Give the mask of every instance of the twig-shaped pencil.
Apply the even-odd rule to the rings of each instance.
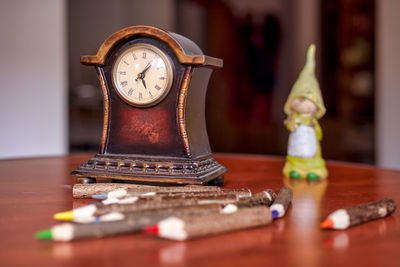
[[[234,209],[259,205],[265,205],[270,206],[275,199],[276,195],[272,190],[268,189],[253,195],[251,198],[237,201],[234,195],[227,195],[214,198],[175,199],[157,198],[153,200],[144,198],[134,197],[123,199],[116,203],[107,205],[101,204],[92,204],[75,209],[70,211],[58,213],[54,215],[54,218],[58,220],[82,222],[90,222],[102,220],[103,219],[97,217],[105,215],[109,213],[117,212],[122,213],[130,213],[140,211],[175,208],[185,206],[203,205],[217,203],[221,205],[222,207],[230,203],[234,204],[233,210]],[[106,217],[108,221],[113,218],[119,219],[115,217]]]
[[[193,198],[179,198],[159,197],[155,198],[139,197],[132,197],[123,199],[115,203],[96,203],[77,208],[70,211],[58,213],[54,215],[54,219],[59,220],[77,220],[79,221],[89,219],[88,217],[97,217],[113,212],[120,212],[124,213],[143,210],[156,209],[161,209],[185,206],[189,206],[211,204],[219,203],[220,204],[227,204],[236,202],[237,200],[236,195],[224,195],[222,196],[199,197]]]
[[[73,198],[90,198],[94,195],[105,194],[116,190],[123,189],[127,190],[131,192],[141,193],[152,192],[188,192],[211,191],[220,191],[222,188],[215,186],[186,185],[187,186],[159,186],[143,185],[123,183],[96,183],[92,184],[75,184],[73,187]]]
[[[111,221],[86,224],[64,223],[56,225],[49,229],[38,232],[35,236],[39,239],[51,239],[57,241],[67,241],[84,238],[97,238],[121,234],[134,233],[143,230],[144,227],[154,224],[172,215],[186,217],[190,217],[209,214],[222,212],[222,206],[218,204],[208,204],[210,205],[195,206],[181,207],[170,209],[151,210],[131,213],[130,214],[112,213],[105,215],[103,219],[108,221],[107,216]],[[116,217],[120,220],[113,221]]]
[[[136,196],[152,196],[171,197],[194,198],[199,196],[201,197],[205,196],[228,195],[236,195],[238,200],[247,198],[251,197],[252,193],[249,189],[226,189],[215,191],[217,190],[205,191],[195,191],[191,192],[179,191],[169,191],[171,192],[155,191],[151,192],[151,191],[144,193],[143,192],[131,191],[124,189],[113,191],[108,193],[95,195],[92,196],[93,199],[104,199],[102,200],[111,199],[119,199]]]
[[[391,214],[396,210],[396,205],[393,200],[388,198],[384,198],[384,199],[377,201],[346,208],[337,210],[329,215],[321,224],[320,227],[323,229],[345,229],[352,226],[371,221],[377,219],[382,218]]]
[[[270,207],[271,211],[273,220],[274,219],[278,218],[283,217],[287,210],[291,202],[293,193],[291,188],[287,187],[282,187],[276,198],[274,202]]]
[[[260,205],[270,205],[274,200],[276,196],[272,190],[268,189],[267,190],[254,194],[252,198],[235,202],[235,204],[224,205],[218,204],[210,204],[190,206],[183,206],[165,209],[145,210],[134,211],[130,213],[112,212],[99,217],[86,218],[82,217],[76,218],[86,223],[95,221],[98,223],[86,224],[81,224],[65,223],[54,226],[50,229],[38,232],[36,236],[39,239],[51,239],[57,241],[69,241],[74,239],[100,237],[129,233],[133,233],[141,230],[145,227],[158,222],[161,220],[171,216],[176,216],[184,218],[220,213],[226,214],[236,212],[241,208],[245,208]]]
[[[258,206],[256,207],[239,209],[238,211],[227,214],[212,214],[187,218],[171,217],[161,221],[157,224],[146,228],[145,232],[157,235],[164,238],[176,240],[183,240],[218,234],[226,232],[250,228],[268,225],[272,220],[271,214],[269,208],[265,206]]]
[[[220,211],[224,213],[230,213],[236,211],[240,208],[245,208],[257,206],[261,205],[265,205],[269,207],[276,198],[276,194],[272,190],[268,189],[255,194],[250,198],[231,203],[226,205],[224,204],[210,204],[191,206],[187,206],[167,208],[163,208],[131,211],[125,212],[114,212],[97,217],[90,216],[88,217],[78,217],[74,219],[74,222],[85,223],[96,222],[111,221],[115,221],[124,219],[128,218],[132,216],[137,216],[158,214],[162,214],[177,215],[176,211],[179,210],[189,209],[186,213],[190,215],[190,216],[195,215],[189,210],[193,209],[195,214],[199,213],[198,209],[206,209],[205,214],[208,214],[211,206],[215,205],[219,206]]]
[[[276,195],[273,190],[269,189],[266,189],[266,190],[259,192],[255,194],[251,197],[246,199],[243,199],[235,203],[234,204],[240,208],[257,206],[261,205],[265,205],[269,207],[273,203],[276,198]]]

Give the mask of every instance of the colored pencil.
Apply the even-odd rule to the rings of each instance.
[[[145,232],[158,235],[159,237],[176,240],[184,240],[222,233],[232,231],[256,227],[267,225],[271,223],[272,219],[271,213],[268,207],[264,206],[255,206],[257,207],[239,209],[235,212],[227,214],[212,214],[187,218],[171,217],[165,219],[154,225],[145,228]]]
[[[132,197],[119,200],[113,203],[109,200],[106,200],[106,203],[95,203],[72,210],[55,214],[54,217],[56,220],[71,221],[86,223],[98,221],[109,221],[113,218],[116,220],[120,220],[120,218],[113,216],[100,217],[114,212],[125,213],[143,212],[147,210],[152,211],[156,211],[160,209],[171,209],[179,207],[213,204],[219,204],[222,208],[230,203],[235,205],[229,207],[232,209],[262,205],[270,206],[277,196],[275,194],[270,188],[253,195],[251,198],[236,201],[235,195],[218,196],[215,198],[190,198],[186,199],[176,198],[178,199],[170,198],[159,198],[151,200],[149,199],[137,197]]]
[[[79,221],[88,219],[87,220],[113,212],[120,212],[125,213],[129,212],[153,209],[174,208],[174,207],[213,204],[217,203],[220,204],[228,204],[237,202],[237,197],[234,195],[224,195],[220,196],[203,197],[189,198],[170,198],[164,197],[151,199],[138,197],[125,198],[113,203],[105,202],[107,203],[97,203],[91,204],[65,212],[57,213],[52,217],[57,220],[72,221],[77,220]]]
[[[367,222],[381,218],[385,217],[393,213],[396,209],[396,205],[393,200],[388,198],[384,198],[384,199],[374,202],[367,203],[355,206],[337,210],[330,214],[319,226],[323,229],[346,229],[352,226]]]
[[[156,209],[140,210],[129,212],[113,212],[103,215],[96,217],[92,216],[84,217],[83,216],[74,218],[73,222],[80,223],[94,223],[116,221],[125,220],[134,217],[132,218],[143,216],[153,216],[161,215],[170,216],[174,215],[179,214],[179,216],[193,216],[203,214],[213,213],[220,212],[227,212],[235,208],[229,208],[225,209],[225,206],[218,204],[207,204],[205,205],[183,206],[177,207]]]
[[[132,192],[128,190],[124,189],[119,190],[113,191],[108,193],[93,195],[92,198],[95,199],[100,199],[104,200],[109,199],[120,199],[128,197],[137,196],[156,196],[154,195],[165,197],[179,197],[179,196],[187,198],[201,196],[223,195],[232,194],[236,195],[238,199],[242,199],[251,197],[252,193],[249,189],[231,189],[233,190],[225,189],[217,191],[216,190],[206,191],[200,191],[186,192],[182,191],[164,192],[159,191],[147,192],[146,193],[134,191]]]
[[[118,213],[112,213],[99,217],[102,222],[81,224],[73,223],[64,223],[56,225],[49,229],[41,231],[36,234],[36,239],[50,239],[56,241],[67,241],[85,238],[97,238],[129,233],[134,233],[140,231],[145,227],[156,223],[163,219],[169,217],[173,214],[177,216],[186,217],[190,217],[209,214],[222,212],[222,206],[217,204],[211,204],[209,205],[181,207],[170,209],[150,210],[148,211],[136,212],[128,214]]]
[[[291,202],[293,193],[291,188],[287,187],[282,187],[276,198],[274,202],[270,207],[272,215],[272,218],[275,219],[283,217],[287,210]]]
[[[145,218],[141,218],[134,221],[125,220],[121,221],[116,221],[99,223],[85,224],[64,223],[56,225],[49,229],[41,231],[35,234],[37,239],[48,239],[56,241],[70,241],[75,239],[90,238],[98,238],[120,234],[132,233],[137,232],[141,230],[146,226],[152,223],[156,223],[160,219],[164,217],[157,218],[157,217]]]
[[[234,204],[240,208],[257,206],[260,205],[265,205],[269,207],[275,201],[276,197],[276,195],[273,190],[269,189],[267,189],[253,195],[252,197],[245,199],[243,199],[235,203]]]
[[[94,183],[92,184],[75,184],[73,187],[73,198],[90,198],[94,195],[105,194],[116,190],[123,189],[127,190],[131,192],[143,193],[150,192],[187,192],[210,191],[220,191],[221,187],[213,186],[188,185],[182,186],[160,186],[144,185],[124,183]]]
[[[245,199],[225,205],[223,204],[213,204],[203,205],[187,206],[163,209],[158,209],[140,210],[131,212],[119,213],[114,212],[110,214],[106,214],[98,217],[78,217],[74,219],[74,222],[86,223],[95,222],[99,222],[121,220],[131,216],[147,215],[163,213],[164,214],[176,215],[179,210],[189,209],[188,214],[193,213],[193,212],[197,214],[201,212],[197,209],[206,209],[205,213],[209,213],[210,207],[218,206],[220,211],[223,213],[230,213],[236,211],[240,208],[252,207],[260,205],[265,205],[269,207],[276,198],[276,194],[270,189],[265,190],[260,192],[253,195],[251,198]]]

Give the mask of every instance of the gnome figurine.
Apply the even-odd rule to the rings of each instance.
[[[318,120],[325,114],[326,110],[324,106],[319,84],[315,76],[315,45],[313,44],[308,48],[306,63],[297,80],[293,86],[288,98],[284,106],[284,111],[287,117],[284,123],[290,132],[287,153],[286,162],[282,173],[287,177],[299,179],[306,178],[312,180],[325,179],[328,175],[324,160],[321,156],[320,140],[322,139],[322,132]]]

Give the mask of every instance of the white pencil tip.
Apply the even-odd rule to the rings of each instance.
[[[184,240],[187,238],[187,234],[184,228],[185,228],[185,222],[182,220],[176,217],[171,217],[164,220],[163,220],[158,224],[159,228],[159,236],[162,237],[175,240]]]

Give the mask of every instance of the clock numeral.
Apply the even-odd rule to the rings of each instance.
[[[131,96],[133,92],[133,89],[131,87],[128,92],[128,95]]]
[[[146,57],[146,52],[143,52],[142,57],[144,60]]]
[[[150,98],[153,98],[153,96],[151,92],[149,90],[149,94]]]
[[[139,100],[142,100],[142,94],[143,93],[139,92]]]
[[[119,74],[122,75],[126,75],[126,71],[120,71]]]
[[[121,81],[121,86],[123,86],[123,87],[127,85],[129,83],[127,81],[123,81],[122,83]]]
[[[124,60],[122,61],[127,65],[131,65],[129,63]]]
[[[160,90],[162,88],[160,86],[156,85],[155,84],[155,89]]]
[[[137,58],[136,54],[133,54],[134,61],[135,60],[137,60]]]
[[[165,77],[159,77],[160,80],[165,80]]]

